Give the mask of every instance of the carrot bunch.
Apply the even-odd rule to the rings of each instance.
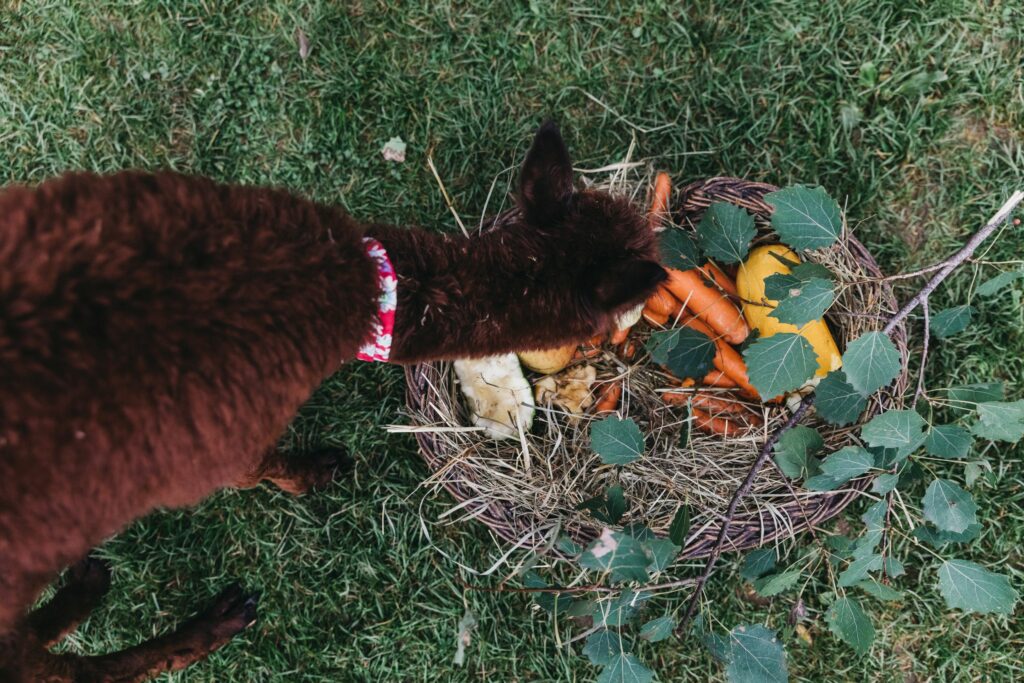
[[[669,277],[647,301],[643,311],[643,319],[654,328],[681,325],[707,335],[715,343],[714,370],[701,380],[699,387],[692,378],[681,378],[680,387],[661,394],[666,403],[676,405],[689,405],[696,427],[706,432],[729,436],[745,433],[762,425],[762,417],[739,399],[760,400],[760,396],[750,382],[743,358],[733,345],[742,344],[750,334],[750,329],[737,303],[739,299],[735,282],[715,263],[709,261],[702,266],[688,270],[668,269]],[[667,210],[671,186],[665,173],[657,176],[649,218],[653,225],[659,225]],[[724,391],[707,391],[708,387]]]

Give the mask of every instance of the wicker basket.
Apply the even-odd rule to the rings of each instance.
[[[469,485],[472,472],[463,468],[458,454],[446,451],[446,442],[434,431],[416,431],[415,435],[422,455],[433,474],[432,479],[446,489],[457,501],[465,516],[481,521],[503,539],[523,547],[550,548],[550,526],[522,523],[522,511],[511,512],[506,503],[485,499]],[[781,507],[785,514],[781,516],[750,513],[737,515],[730,529],[726,550],[744,550],[779,541],[816,526],[836,515],[856,498],[868,481],[864,480],[848,486],[841,492],[791,497]],[[672,208],[674,220],[681,226],[696,225],[707,207],[713,202],[726,201],[743,207],[755,217],[760,241],[768,241],[770,233],[769,218],[772,209],[764,202],[764,195],[777,189],[771,185],[734,178],[721,177],[693,183],[678,191]],[[461,400],[451,378],[453,372],[449,363],[426,363],[407,368],[408,406],[413,416],[428,414],[428,406]],[[898,407],[907,384],[907,366],[906,329],[901,325],[891,335],[901,354],[903,371],[889,391],[874,395],[860,420],[865,421],[885,408]],[[707,557],[721,528],[716,523],[706,524],[689,538],[678,558],[685,559]],[[881,277],[881,272],[868,250],[851,235],[844,239],[844,257],[854,260],[859,271],[872,277]],[[898,307],[890,287],[883,281],[874,285],[875,300],[864,303],[876,312],[894,312]],[[600,523],[577,524],[568,534],[578,542],[586,543],[600,533]],[[826,318],[842,346],[846,341],[842,322],[830,313]],[[852,428],[818,428],[824,433],[830,430],[852,439]],[[495,218],[493,225],[501,227],[504,215]],[[452,410],[449,415],[464,415],[464,411]]]

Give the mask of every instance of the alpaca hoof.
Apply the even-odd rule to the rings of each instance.
[[[232,584],[218,595],[211,606],[198,617],[198,621],[207,622],[211,630],[220,638],[228,638],[242,631],[256,623],[259,595],[255,593],[245,593],[239,584]]]
[[[315,490],[324,488],[334,481],[338,475],[352,470],[353,461],[344,448],[324,448],[312,452],[303,457],[308,460],[308,489]]]
[[[92,555],[88,555],[68,569],[67,576],[67,584],[90,593],[102,595],[109,589],[111,581],[111,569],[107,562]]]

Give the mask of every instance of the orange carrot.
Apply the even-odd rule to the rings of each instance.
[[[703,432],[721,435],[727,437],[731,437],[748,431],[746,427],[737,421],[722,417],[715,417],[697,408],[691,408],[691,413],[694,419],[694,425]]]
[[[598,399],[594,407],[594,413],[600,414],[601,413],[614,412],[617,408],[622,392],[622,385],[621,381],[614,381],[606,384],[602,389]]]
[[[610,338],[610,344],[617,346],[625,342],[629,335],[631,327],[625,327],[627,328],[616,330]]]
[[[702,384],[709,387],[724,388],[736,388],[739,386],[723,372],[717,369],[708,373],[702,380]]]
[[[627,340],[622,346],[620,354],[623,359],[628,360],[634,359],[637,351],[637,345],[631,340]]]
[[[739,296],[735,281],[731,278],[716,265],[709,260],[704,267],[705,273],[725,292],[738,300]]]
[[[657,313],[649,308],[645,308],[643,311],[643,317],[645,321],[653,327],[663,327],[668,321],[668,316],[666,315]]]
[[[687,309],[717,332],[717,336],[722,336],[732,344],[741,344],[749,334],[749,328],[738,308],[721,292],[715,288],[705,284],[699,271],[695,270],[681,271],[670,268],[666,286],[673,295],[685,304]]]
[[[746,406],[738,401],[721,398],[704,393],[696,393],[691,396],[691,407],[707,412],[713,416],[733,417],[742,418],[748,425],[759,426],[764,423],[761,416],[753,412]]]
[[[589,346],[596,347],[600,346],[604,342],[605,335],[599,334],[594,336],[586,342]]]
[[[671,180],[669,175],[664,172],[659,172],[656,177],[652,195],[652,201],[650,211],[648,215],[648,222],[651,227],[657,227],[661,225],[663,219],[668,213],[668,209],[670,201],[671,187]]]
[[[691,391],[669,390],[671,391],[662,392],[661,397],[664,402],[671,405],[685,405],[689,403],[690,399],[695,393]]]
[[[674,310],[678,306],[678,302],[675,298],[663,285],[659,285],[655,291],[647,301],[645,305],[646,308],[660,315],[671,315]]]

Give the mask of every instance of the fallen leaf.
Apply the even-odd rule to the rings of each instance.
[[[794,625],[803,620],[807,617],[807,610],[803,600],[798,598],[797,601],[790,611],[787,620],[790,625]]]
[[[305,62],[309,55],[310,51],[310,47],[308,39],[304,31],[299,27],[296,31],[295,36],[298,43],[298,49],[300,58]]]
[[[797,624],[795,628],[796,633],[799,638],[809,646],[813,646],[813,639],[808,629],[801,624]]]
[[[477,623],[475,617],[471,611],[467,608],[458,626],[457,641],[457,651],[454,658],[454,664],[461,666],[465,663],[465,650],[471,643],[472,636],[471,632]]]
[[[406,144],[401,138],[396,136],[391,138],[383,147],[381,151],[385,160],[391,161],[397,163],[405,162]]]

